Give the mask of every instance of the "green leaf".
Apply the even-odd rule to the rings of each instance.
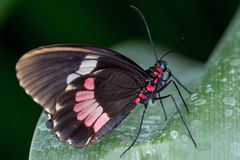
[[[239,128],[240,116],[239,94],[240,72],[240,9],[236,15],[225,34],[217,46],[208,62],[203,76],[201,76],[202,70],[201,64],[175,55],[170,55],[166,58],[172,71],[182,82],[188,86],[197,86],[194,94],[187,99],[187,103],[190,109],[190,114],[186,113],[184,108],[181,109],[184,115],[186,121],[199,147],[195,148],[184,127],[183,124],[170,100],[164,101],[167,111],[169,115],[175,115],[168,117],[173,117],[166,125],[162,111],[159,104],[150,104],[143,126],[143,130],[136,144],[130,151],[126,153],[122,159],[148,159],[191,160],[220,159],[240,159],[240,126]],[[120,154],[129,146],[136,134],[143,106],[140,105],[136,107],[136,111],[132,114],[117,128],[98,142],[94,144],[90,143],[84,150],[80,150],[61,143],[55,138],[45,126],[46,116],[42,115],[39,120],[34,135],[30,152],[30,160],[41,159],[102,159],[119,159]],[[115,46],[114,49],[126,54],[131,58],[135,60],[145,68],[154,62],[154,58],[151,48],[146,44],[142,42],[128,42]],[[173,93],[178,99],[178,95],[172,86],[162,94]],[[197,83],[200,78],[200,83]],[[178,100],[178,103],[182,102]]]
[[[36,128],[33,139],[31,149],[30,155],[30,159],[96,159],[106,157],[105,159],[112,159],[112,156],[119,157],[120,155],[129,144],[132,140],[136,133],[140,118],[143,106],[139,105],[134,113],[129,116],[120,126],[105,137],[99,142],[95,144],[89,144],[85,150],[80,150],[69,146],[58,141],[55,137],[51,135],[49,130],[45,126],[46,119],[46,115],[44,114],[41,116]],[[140,144],[150,143],[148,141],[154,137],[160,137],[162,131],[161,129],[167,123],[164,119],[162,110],[161,110],[159,102],[155,104],[151,104],[147,113],[144,123],[143,127],[143,131],[139,138]],[[152,49],[149,45],[149,43],[138,41],[129,41],[116,45],[113,49],[126,54],[130,58],[134,60],[140,64],[145,68],[149,67],[149,65],[154,63],[155,61],[154,55],[152,53]],[[173,71],[185,84],[189,84],[197,79],[194,75],[201,73],[202,65],[199,63],[182,57],[174,54],[167,57],[168,63],[170,64]],[[165,104],[167,107],[167,111],[169,115],[175,114],[176,109],[172,105],[172,103],[167,101]],[[174,92],[172,87],[166,92]],[[132,151],[128,152],[132,154]],[[184,74],[181,73],[184,71]]]

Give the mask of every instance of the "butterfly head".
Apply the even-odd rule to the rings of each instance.
[[[157,70],[159,69],[163,72],[165,72],[167,69],[167,65],[168,65],[166,61],[162,60],[158,60],[153,67],[154,67],[156,71]]]
[[[157,62],[158,64],[157,63],[158,67],[160,67],[161,68],[163,72],[165,72],[167,68],[167,62],[163,60],[161,60]]]

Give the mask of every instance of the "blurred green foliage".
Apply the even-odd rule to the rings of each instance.
[[[98,46],[107,47],[122,41],[130,39],[147,39],[142,21],[136,13],[129,6],[134,5],[141,9],[147,20],[150,26],[151,32],[155,43],[168,48],[173,48],[179,43],[181,35],[186,38],[186,42],[180,52],[185,55],[194,59],[202,61],[206,60],[220,37],[235,11],[239,3],[239,0],[186,0],[180,1],[176,0],[160,1],[127,0],[117,1],[104,0],[100,1],[96,0],[89,1],[71,0],[66,1],[48,0],[35,1],[29,0],[1,0],[0,5],[0,69],[1,77],[0,81],[1,89],[1,114],[0,118],[1,128],[1,149],[2,159],[27,159],[31,140],[35,125],[42,109],[29,98],[19,86],[15,74],[15,65],[19,57],[29,50],[43,45],[59,43],[76,43],[93,44]]]

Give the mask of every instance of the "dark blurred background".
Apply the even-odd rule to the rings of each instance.
[[[41,108],[30,99],[19,86],[15,74],[15,65],[19,57],[31,49],[44,45],[60,43],[76,43],[91,44],[103,47],[109,47],[119,42],[132,39],[138,39],[147,40],[143,24],[139,16],[129,6],[133,4],[142,10],[149,24],[154,42],[159,45],[169,48],[173,48],[179,43],[181,35],[186,38],[186,42],[180,51],[180,53],[197,60],[204,62],[206,61],[213,48],[218,41],[235,12],[239,4],[239,0],[170,0],[167,1],[137,0],[132,1],[128,0],[115,1],[99,0],[84,1],[76,0],[61,1],[53,0],[52,1],[46,0],[37,1],[27,0],[1,0],[0,5],[0,42],[1,98],[1,114],[0,118],[1,130],[0,134],[1,140],[1,159],[27,159],[35,125],[41,112]]]

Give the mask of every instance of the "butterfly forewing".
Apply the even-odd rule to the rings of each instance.
[[[50,120],[52,131],[61,141],[66,141],[76,147],[82,148],[88,143],[90,139],[97,140],[117,126],[129,113],[130,109],[135,107],[134,101],[140,89],[145,86],[147,75],[143,69],[129,59],[118,53],[111,50],[81,45],[57,45],[53,46],[49,46],[36,49],[24,55],[19,61],[16,66],[17,74],[20,84],[33,99],[42,106],[47,113],[51,115]]]
[[[45,109],[48,113],[53,114],[55,111],[56,99],[66,88],[68,84],[73,80],[81,76],[83,76],[102,68],[119,68],[123,69],[127,71],[136,72],[132,74],[137,74],[143,76],[147,76],[143,70],[133,62],[129,59],[123,56],[116,52],[110,50],[99,48],[81,45],[57,45],[51,46],[43,47],[33,50],[23,56],[18,62],[16,68],[17,72],[17,76],[20,82],[20,84],[30,96]]]

